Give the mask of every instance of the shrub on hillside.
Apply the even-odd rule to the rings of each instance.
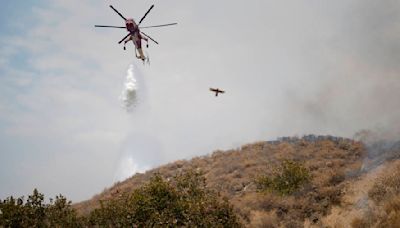
[[[44,204],[44,195],[34,188],[33,194],[29,195],[24,205],[24,198],[22,197],[16,199],[11,196],[0,202],[0,227],[81,227],[83,226],[75,211],[71,206],[71,201],[67,201],[67,199],[61,195],[57,196],[55,200],[50,199],[50,204]]]
[[[48,204],[46,208],[46,212],[47,224],[51,227],[79,227],[83,226],[84,222],[84,218],[82,218],[78,217],[76,210],[72,208],[72,202],[67,200],[67,198],[60,194],[54,199],[50,199],[50,204]]]
[[[118,199],[102,203],[101,208],[94,210],[90,215],[90,219],[91,225],[118,227],[146,227],[163,226],[170,227],[174,226],[195,227],[240,227],[241,225],[230,204],[225,200],[220,200],[216,194],[206,188],[205,180],[199,173],[189,172],[182,175],[178,175],[171,181],[166,181],[158,174],[153,176],[149,183]]]
[[[268,175],[261,176],[256,180],[257,186],[260,191],[272,191],[278,193],[282,195],[287,195],[291,194],[299,189],[303,184],[307,183],[310,179],[310,174],[309,170],[304,167],[301,163],[295,161],[289,160],[285,160],[281,162],[280,166],[275,168],[272,174],[272,177]]]
[[[23,207],[23,197],[16,199],[15,198],[11,196],[0,202],[0,227],[26,227],[27,225],[23,226],[26,224],[24,205]]]

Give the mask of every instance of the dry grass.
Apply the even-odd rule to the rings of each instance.
[[[369,192],[369,197],[377,203],[390,199],[394,196],[400,194],[400,164],[394,168],[390,173],[387,173],[383,176],[377,180],[377,181]]]
[[[279,223],[279,219],[277,216],[275,211],[268,211],[270,212],[262,211],[252,211],[251,214],[251,222],[249,225],[250,227],[259,228],[274,228],[278,227],[277,224]]]
[[[98,206],[98,201],[108,199],[124,193],[129,192],[147,182],[153,173],[158,172],[167,178],[188,170],[198,170],[202,172],[207,181],[207,186],[219,192],[230,200],[241,219],[244,223],[252,227],[273,227],[277,226],[298,227],[303,225],[303,221],[307,218],[315,223],[319,223],[320,217],[328,213],[332,205],[339,204],[342,195],[343,181],[351,177],[353,173],[358,172],[361,167],[364,148],[361,143],[346,139],[323,137],[299,138],[289,138],[280,141],[266,142],[259,142],[245,145],[240,148],[226,151],[217,151],[207,156],[193,158],[191,161],[181,160],[149,171],[144,174],[137,174],[126,180],[117,184],[98,195],[87,201],[75,204],[75,208],[82,214],[86,214]],[[301,189],[288,196],[279,196],[272,193],[261,194],[257,192],[255,181],[259,176],[272,172],[274,168],[284,159],[288,159],[301,162],[310,172],[312,180]]]
[[[400,161],[392,163],[392,168],[390,165],[385,169],[383,173],[376,181],[371,189],[369,190],[368,195],[373,202],[368,211],[362,218],[358,218],[354,219],[352,223],[352,227],[400,227]]]

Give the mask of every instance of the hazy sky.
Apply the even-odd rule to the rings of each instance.
[[[0,197],[26,195],[36,187],[49,198],[61,193],[74,201],[86,199],[134,171],[142,170],[172,161],[210,153],[214,150],[234,148],[242,144],[284,136],[308,134],[329,134],[350,137],[360,129],[385,129],[396,132],[400,124],[400,2],[396,0],[345,0],[333,1],[301,0],[199,1],[191,0],[149,1],[129,0],[107,1],[47,0],[14,1],[2,1],[0,16]],[[155,7],[142,24],[147,25],[179,22],[179,26],[145,30],[161,44],[150,44],[151,66],[144,66],[134,58],[132,43],[124,52],[117,42],[127,33],[123,30],[94,28],[93,24],[123,25],[123,21],[107,5],[112,4],[126,16],[139,20],[153,2]],[[119,99],[128,69],[133,62],[139,83],[139,104],[133,112],[125,112]],[[209,86],[225,89],[226,93],[216,98],[208,90]]]

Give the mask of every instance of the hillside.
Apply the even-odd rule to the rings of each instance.
[[[127,180],[118,183],[89,200],[75,204],[60,194],[46,202],[44,195],[35,188],[31,195],[18,197],[10,196],[0,201],[0,227],[238,227],[400,227],[400,141],[366,137],[368,133],[356,136],[364,142],[339,137],[325,136],[284,137],[274,141],[266,141],[245,145],[240,148],[226,151],[218,151],[206,156],[174,162],[149,171],[143,174],[136,174]]]
[[[80,214],[86,215],[95,208],[99,207],[99,202],[117,198],[138,188],[149,181],[154,174],[158,173],[167,180],[171,179],[178,174],[191,170],[198,172],[205,177],[207,187],[219,192],[221,196],[226,198],[230,201],[243,224],[252,227],[273,227],[277,226],[292,227],[331,225],[331,226],[342,225],[337,222],[341,220],[341,216],[346,216],[346,211],[353,213],[344,224],[349,226],[356,214],[361,221],[363,213],[359,211],[354,212],[352,204],[359,204],[361,199],[366,203],[365,193],[373,184],[379,173],[375,167],[381,167],[388,158],[395,159],[399,152],[394,145],[390,147],[376,144],[367,148],[363,143],[349,139],[329,136],[319,136],[309,135],[301,138],[293,137],[286,137],[273,141],[258,142],[227,151],[216,151],[210,155],[194,158],[190,160],[180,160],[149,171],[143,174],[137,174],[122,182],[117,183],[91,199],[74,205]],[[273,174],[275,168],[284,160],[292,160],[300,163],[310,172],[311,181],[292,194],[284,196],[273,192],[258,192],[256,181],[260,176]],[[376,150],[386,150],[380,156],[370,153],[372,147]],[[356,191],[364,191],[362,194]]]

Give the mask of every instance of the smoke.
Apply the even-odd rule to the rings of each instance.
[[[363,163],[362,172],[368,172],[378,167],[388,161],[400,158],[400,137],[399,132],[388,131],[387,129],[381,128],[377,128],[370,130],[362,130],[356,133],[354,136],[355,139],[361,141],[365,144],[367,153]]]
[[[123,106],[128,112],[133,110],[132,109],[137,105],[138,99],[138,83],[136,78],[135,77],[135,71],[134,64],[130,64],[130,65],[127,71],[127,74],[123,90],[120,96],[120,100],[122,101],[123,105]]]

